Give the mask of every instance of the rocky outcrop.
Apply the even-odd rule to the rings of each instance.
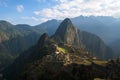
[[[43,47],[47,42],[49,38],[48,34],[47,33],[43,33],[45,34],[41,35],[40,39],[38,41],[38,43],[37,43],[39,47]]]

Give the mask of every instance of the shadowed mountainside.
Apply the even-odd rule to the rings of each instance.
[[[41,33],[42,32],[40,32],[36,30],[31,26],[23,24],[22,26],[22,24],[16,25],[14,25],[8,22],[4,21],[0,21],[0,70],[3,69],[10,64],[11,64],[12,61],[21,53],[25,50],[26,50],[30,47],[36,43]]]

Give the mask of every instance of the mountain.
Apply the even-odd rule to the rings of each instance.
[[[1,19],[0,24],[0,70],[3,69],[10,64],[11,64],[12,61],[21,53],[25,50],[26,50],[30,47],[36,43],[41,33],[42,32],[40,32],[36,30],[31,26],[23,24],[15,25],[12,24],[6,21],[2,21]]]
[[[109,33],[108,35],[109,32],[109,26],[108,28],[107,23],[106,17],[103,17],[103,19],[106,23],[105,23],[101,20],[102,16],[101,17],[97,16],[99,17],[91,16],[87,17],[83,16],[78,16],[80,17],[73,18],[72,20],[75,25],[80,29],[91,33],[95,34],[101,38],[106,42],[108,42],[109,38],[108,40],[109,36],[108,37]]]
[[[75,26],[81,30],[83,30],[94,34],[98,36],[108,45],[113,48],[111,44],[116,41],[120,38],[119,36],[120,32],[119,34],[120,27],[119,29],[120,21],[120,19],[118,18],[114,18],[110,16],[87,16],[89,17],[85,16],[77,16],[79,17],[71,18],[71,20]],[[50,35],[52,34],[53,35],[53,33],[57,30],[58,26],[59,25],[61,21],[55,20],[56,21],[51,20],[49,21],[44,23],[45,27],[46,26],[44,29],[46,32],[50,33]],[[44,25],[42,24],[41,24],[37,27],[41,28],[42,27],[38,27]],[[52,33],[49,32],[51,32],[52,27],[50,27],[53,26],[54,28],[52,31]],[[119,52],[118,50],[120,49],[117,47],[115,48],[117,48],[117,52]],[[58,25],[53,25],[55,24],[56,24]],[[48,26],[50,25],[51,25],[51,26]],[[49,22],[51,23],[48,23]]]
[[[80,48],[75,47],[66,45],[67,46],[60,46],[56,44],[58,43],[54,42],[46,33],[42,35],[37,44],[26,51],[17,58],[14,63],[3,72],[5,78],[9,80],[16,80],[15,78],[19,77],[19,76],[22,72],[24,73],[25,68],[30,65],[31,67],[31,63],[40,64],[41,68],[39,69],[43,68],[42,65],[44,65],[44,67],[48,67],[52,69],[50,70],[54,70],[54,69],[58,70],[58,68],[60,68],[63,64],[66,65],[71,63],[90,64],[90,61],[93,57],[86,51]],[[79,62],[80,61],[82,62]]]
[[[55,41],[59,43],[63,43],[67,44],[81,47],[85,49],[86,50],[91,51],[89,52],[94,53],[93,55],[97,56],[99,58],[106,59],[110,57],[108,56],[112,57],[112,50],[107,46],[105,44],[99,37],[95,35],[88,32],[77,29],[78,28],[74,26],[70,20],[71,19],[66,18],[68,19],[66,19],[62,22],[57,30],[53,36],[52,36]]]
[[[114,52],[116,53],[114,55],[117,59],[120,55],[120,48],[119,50],[120,44],[120,39],[117,39],[117,40],[111,43],[110,45]]]
[[[3,59],[2,58],[2,62],[5,63],[7,62],[3,62],[4,60],[3,56],[11,56],[10,59],[13,58],[13,59],[18,55],[25,50],[26,50],[31,46],[35,44],[39,38],[40,34],[44,33],[45,32],[49,34],[49,35],[53,35],[57,29],[61,21],[53,19],[43,23],[35,26],[31,26],[24,24],[22,24],[14,25],[6,21],[1,20],[0,23],[0,54]],[[115,47],[111,45],[111,44],[119,39],[119,23],[120,19],[118,19],[108,16],[91,16],[87,17],[83,16],[79,16],[71,19],[75,26],[81,30],[78,32],[82,32],[86,31],[94,34],[98,36],[103,40],[104,40],[106,44],[107,44],[114,49],[116,48],[116,50],[114,50],[115,53],[119,55],[119,47]],[[10,61],[9,58],[5,61]],[[17,46],[20,45],[19,47]],[[84,31],[81,31],[82,30]]]
[[[41,32],[45,33],[45,32],[49,34],[49,35],[53,35],[58,27],[61,21],[53,19],[48,21],[35,26],[33,27],[36,29],[40,31]]]
[[[8,22],[4,21],[0,21],[0,43],[2,48],[2,46],[6,49],[8,50],[0,49],[4,51],[0,51],[1,52],[9,53],[13,54],[20,53],[28,48],[28,46],[32,45],[36,42],[35,41],[39,40],[37,38],[41,35],[38,35],[41,33],[39,32],[31,27],[31,26],[22,24],[18,25],[14,25]],[[19,45],[19,47],[15,47],[18,45]],[[29,43],[30,40],[30,45]],[[17,49],[12,49],[15,48]],[[33,35],[34,33],[34,37]],[[37,35],[38,37],[36,37]]]
[[[54,61],[46,62],[48,61],[45,59],[41,60],[43,61],[40,60],[27,66],[24,71],[17,79],[18,80],[57,80],[55,79],[60,80],[110,80],[108,79],[113,80],[119,80],[120,78],[120,71],[119,67],[120,69],[119,63],[120,65],[120,59],[114,60],[112,60],[107,62],[96,60],[97,62],[94,61],[88,64],[82,64],[74,63],[63,65],[62,63]],[[42,60],[46,60],[47,61],[44,61]],[[98,63],[103,63],[101,64]],[[47,59],[49,59],[48,57]]]
[[[119,18],[114,18],[110,16],[91,16],[87,17],[83,16],[79,16],[75,18],[72,18],[72,22],[77,26],[78,26],[78,28],[92,33],[97,35],[105,41],[105,43],[109,44],[110,43],[117,39],[118,37],[118,33],[120,32],[115,30],[120,30],[120,28],[118,27],[120,20]]]
[[[119,25],[120,27],[120,19],[119,18],[114,21],[110,23],[109,23],[108,27],[109,25],[111,34],[109,35],[113,36],[114,41],[120,38],[120,37],[118,37],[120,33],[119,31],[120,29]],[[113,41],[112,40],[112,42],[113,42]]]
[[[73,25],[70,19],[66,18],[68,19],[66,19],[62,22],[57,30],[53,36],[51,37],[55,38],[53,39],[60,43],[60,42],[63,43],[61,42],[72,45],[73,43],[74,45],[74,42],[78,43],[77,42],[79,41],[74,41],[76,39],[74,39],[77,35],[77,28],[73,26]],[[78,38],[78,40],[79,40],[79,39]]]
[[[120,29],[118,28],[120,27],[118,27],[120,19],[118,18],[114,18],[110,16],[87,16],[89,17],[85,16],[77,16],[79,17],[71,18],[71,20],[76,27],[77,25],[77,29],[78,28],[85,31],[95,34],[104,40],[106,44],[107,43],[108,44],[112,42],[116,39],[119,32],[120,31],[115,31]],[[37,26],[37,28],[38,28],[49,33],[51,34],[49,35],[53,35],[56,30],[57,30],[58,26],[59,25],[61,21],[59,20],[50,20],[48,21],[43,23]],[[51,32],[52,30],[52,34]]]
[[[45,79],[41,77],[46,75],[47,77],[49,73],[46,72],[50,70],[53,72],[50,74],[55,73],[61,71],[62,67],[64,69],[66,64],[66,66],[76,63],[74,64],[81,64],[88,65],[93,63],[91,62],[95,60],[104,64],[104,60],[102,63],[102,60],[98,59],[95,55],[100,58],[103,58],[103,54],[105,55],[107,54],[107,56],[104,56],[104,59],[110,57],[111,53],[107,53],[107,47],[108,48],[99,37],[90,33],[83,31],[81,31],[75,27],[72,23],[70,19],[66,18],[60,25],[53,36],[49,37],[48,34],[44,33],[40,38],[37,43],[37,44],[27,50],[23,53],[15,60],[13,64],[4,70],[3,73],[4,77],[9,80],[14,80],[17,78],[23,80],[27,78],[28,80],[34,79],[36,78],[37,80],[39,75],[40,78],[38,79],[42,80],[44,80]],[[33,74],[34,75],[30,77],[31,73],[30,71],[30,76],[26,71],[26,68],[31,70],[31,68],[35,68],[35,70],[38,69],[39,70],[35,72],[37,74],[34,74],[34,71],[32,69]],[[93,56],[92,51],[93,51],[96,52],[100,50],[102,51],[102,49],[104,46],[104,51],[102,52],[106,51],[106,53],[95,53]],[[23,73],[23,77],[19,78],[22,73]],[[91,51],[89,51],[90,49]],[[28,78],[27,77],[28,75]]]

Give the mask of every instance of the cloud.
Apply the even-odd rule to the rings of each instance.
[[[24,10],[24,6],[22,5],[17,5],[16,9],[17,9],[18,12],[22,12]]]
[[[30,17],[26,16],[25,17],[21,17],[21,19],[28,20],[33,20],[38,22],[42,22],[40,23],[47,21],[49,19],[44,18],[32,17],[34,16]]]
[[[71,18],[74,17],[82,15],[87,16],[92,16],[90,15],[99,16],[107,16],[120,17],[119,12],[120,14],[120,0],[56,0],[57,2],[61,2],[60,3],[54,6],[49,8],[45,8],[41,10],[35,11],[33,13],[38,16],[43,17],[47,19],[54,19],[52,18],[59,19],[63,19],[67,17]]]

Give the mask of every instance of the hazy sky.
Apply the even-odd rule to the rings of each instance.
[[[120,17],[120,0],[0,0],[0,20],[6,20],[11,22],[15,24],[21,23],[28,24],[32,25],[39,24],[42,22],[46,21],[50,19],[63,19],[67,17],[71,18],[74,17],[82,15],[87,16],[93,15],[96,16],[107,16]]]

